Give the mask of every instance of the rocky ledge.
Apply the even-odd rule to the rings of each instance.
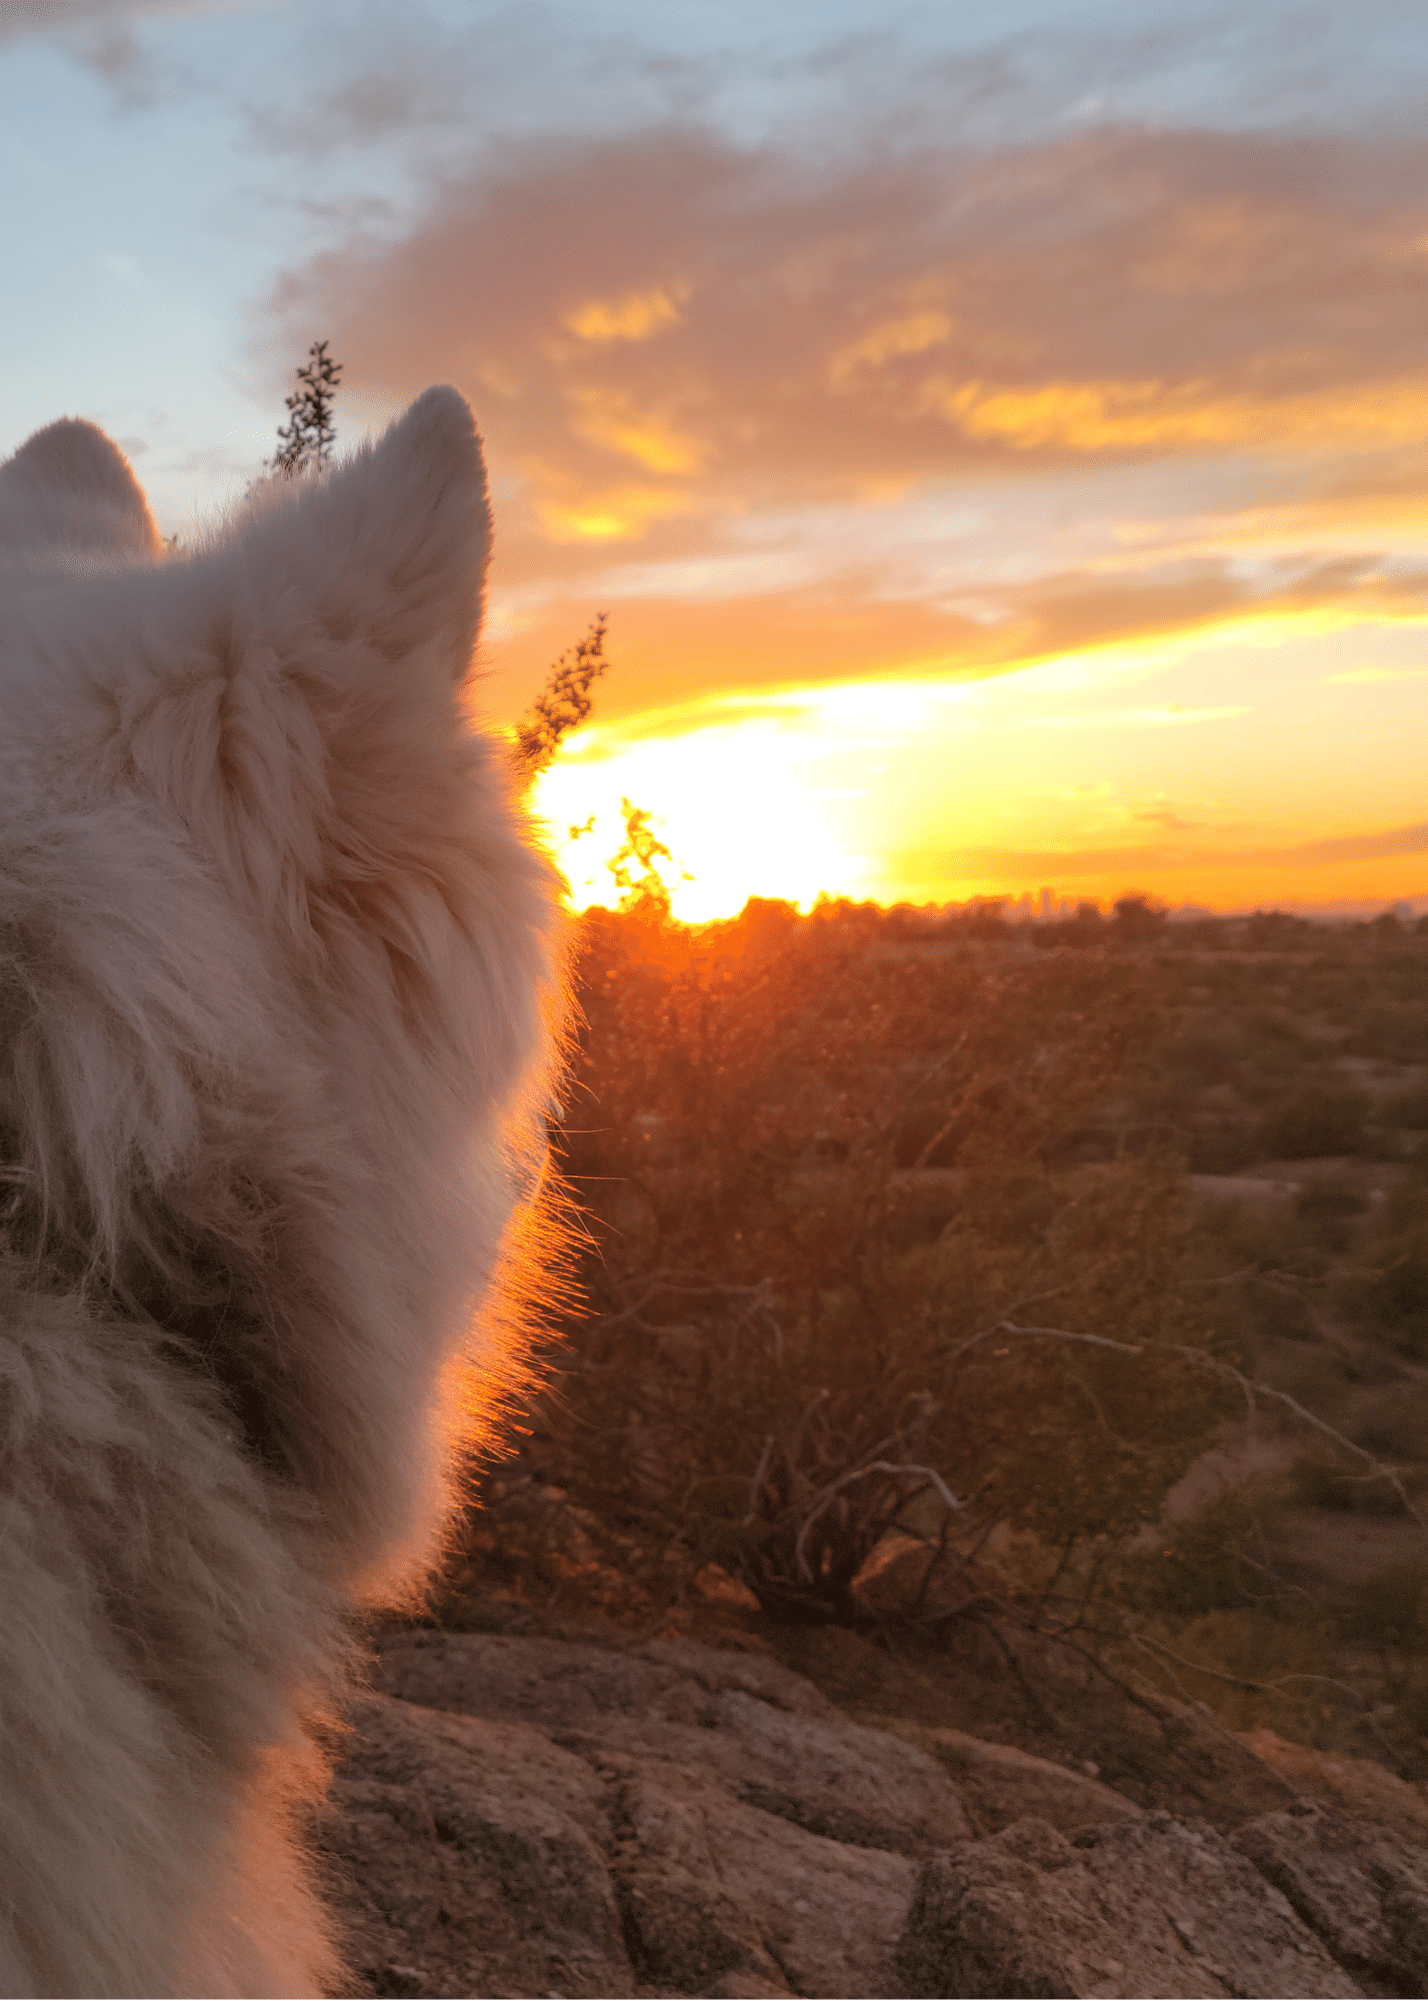
[[[415,1631],[386,1639],[322,1828],[331,1889],[368,1993],[392,1995],[812,1995],[1323,1996],[1428,1994],[1428,1810],[1417,1790],[1382,1770],[1263,1739],[1238,1747],[1266,1806],[1228,1829],[1143,1808],[1088,1774],[954,1730],[852,1722],[807,1680],[763,1656],[672,1640],[630,1645]]]

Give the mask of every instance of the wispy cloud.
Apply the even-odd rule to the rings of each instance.
[[[120,68],[133,57],[132,30],[147,22],[158,22],[186,16],[245,12],[267,4],[269,0],[5,0],[0,7],[0,41],[26,35],[42,34],[64,38],[85,58],[101,68]]]
[[[634,654],[680,601],[701,603],[701,630],[684,633],[678,671],[696,688],[842,672],[990,673],[1071,652],[1259,620],[1391,620],[1424,616],[1428,566],[1393,552],[1380,534],[1387,487],[1415,506],[1409,468],[1428,476],[1428,364],[1422,359],[1419,298],[1428,270],[1428,145],[1413,137],[1103,127],[1034,144],[891,144],[866,132],[822,153],[737,142],[721,129],[661,126],[597,137],[537,133],[490,143],[476,163],[443,174],[413,226],[357,235],[288,272],[269,300],[260,338],[286,357],[320,328],[376,406],[393,406],[434,378],[454,379],[481,410],[502,510],[501,586],[561,603],[615,597]],[[980,493],[1005,520],[956,559],[958,496]],[[1159,481],[1158,518],[1117,520],[1108,477]],[[1334,546],[1348,480],[1375,496],[1355,547]],[[659,695],[640,669],[610,700],[650,708]],[[1099,523],[1103,546],[1067,563],[1075,520]],[[1030,538],[1007,500],[1020,490],[1044,525]],[[759,545],[760,523],[785,523],[779,561]],[[899,547],[896,533],[925,502],[929,521]],[[1198,492],[1197,514],[1174,519],[1178,492]]]
[[[1355,685],[1392,684],[1428,680],[1428,668],[1404,668],[1367,667],[1348,670],[1325,677],[1328,685]]]
[[[820,164],[699,130],[664,128],[588,142],[549,137],[504,144],[439,189],[423,222],[399,242],[354,242],[289,275],[275,303],[279,322],[323,320],[371,384],[401,396],[436,365],[484,394],[494,436],[520,435],[523,471],[549,507],[615,490],[653,470],[678,483],[698,470],[701,504],[850,496],[981,467],[1252,447],[1309,452],[1416,443],[1428,436],[1428,372],[1422,359],[1417,298],[1428,267],[1428,144],[1412,141],[1107,129],[1037,147],[881,149]],[[648,436],[682,440],[666,461],[646,449]]]
[[[1225,841],[1192,841],[1061,848],[978,847],[902,852],[895,861],[908,872],[934,879],[1001,878],[1017,883],[1119,877],[1128,883],[1138,875],[1195,874],[1256,870],[1310,870],[1333,865],[1428,854],[1428,822],[1378,832],[1275,847],[1238,845]]]
[[[1011,0],[992,12],[841,0],[782,12],[742,0],[708,11],[509,0],[470,10],[443,0],[65,0],[0,8],[0,34],[50,35],[90,72],[16,48],[15,61],[93,119],[85,184],[114,159],[174,181],[205,146],[209,178],[148,231],[138,178],[74,261],[109,263],[105,298],[131,315],[140,376],[173,324],[189,357],[214,340],[214,298],[235,271],[252,272],[246,454],[255,459],[309,340],[326,336],[344,362],[343,441],[435,380],[454,380],[476,404],[486,437],[499,528],[485,653],[487,703],[506,719],[598,609],[610,611],[612,659],[569,823],[614,811],[626,781],[714,871],[731,772],[753,772],[778,809],[724,884],[785,848],[803,858],[779,879],[905,890],[896,855],[921,855],[925,893],[959,892],[974,865],[1103,891],[1161,870],[1193,893],[1226,869],[1259,882],[1419,882],[1415,706],[1428,636],[1428,369],[1420,334],[1428,254],[1428,22],[1405,0],[1376,7],[1377,27],[1282,0],[1239,12],[1178,4],[1134,17],[1119,0]],[[193,383],[153,478],[191,465],[211,496],[242,455],[206,384]],[[30,268],[92,215],[34,128],[16,129],[44,168]],[[129,390],[129,358],[110,395],[114,429],[141,433],[154,387]],[[31,370],[49,365],[50,335],[31,339]],[[204,309],[173,319],[186,282]]]

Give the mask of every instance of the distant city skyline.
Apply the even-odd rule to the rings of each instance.
[[[1410,6],[1103,4],[881,5],[405,0],[0,0],[0,140],[9,188],[0,455],[60,412],[94,417],[128,450],[166,532],[189,540],[259,472],[309,342],[325,337],[343,366],[338,448],[386,422],[429,382],[450,379],[471,399],[486,436],[498,530],[483,662],[493,718],[513,723],[554,657],[606,611],[611,662],[593,714],[536,791],[578,899],[608,894],[624,796],[651,810],[681,867],[680,914],[725,914],[749,894],[921,901],[1151,893],[1174,905],[1428,909],[1428,367],[1422,337],[1428,290],[1428,15]]]

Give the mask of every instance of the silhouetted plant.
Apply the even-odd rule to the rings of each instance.
[[[310,466],[321,468],[330,461],[336,437],[333,410],[343,364],[334,361],[327,352],[328,342],[324,340],[312,343],[307,364],[296,369],[299,387],[285,399],[290,421],[278,429],[280,448],[271,462],[273,471],[292,476]]]
[[[557,657],[551,668],[544,687],[516,729],[516,756],[529,780],[552,762],[563,739],[588,718],[593,706],[592,685],[608,668],[604,647],[608,618],[601,612],[582,639]]]
[[[622,797],[621,808],[625,836],[622,846],[606,864],[618,893],[619,912],[661,927],[670,920],[673,891],[665,874],[675,874],[675,879],[692,880],[686,871],[678,871],[671,849],[653,832],[653,813]],[[660,863],[669,864],[663,872]]]

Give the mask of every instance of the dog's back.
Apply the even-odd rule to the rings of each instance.
[[[552,883],[509,798],[507,758],[471,722],[468,671],[478,629],[489,525],[479,444],[464,402],[442,389],[336,473],[265,487],[219,538],[182,558],[164,553],[125,461],[92,426],[65,422],[40,433],[0,470],[0,1594],[0,1984],[9,1994],[317,1991],[340,1976],[291,1823],[323,1780],[313,1732],[342,1689],[351,1606],[410,1587],[439,1537],[459,1363],[500,1385],[501,1335],[480,1319],[513,1205],[532,1184],[555,996]]]

